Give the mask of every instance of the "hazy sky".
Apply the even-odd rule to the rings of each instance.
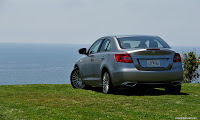
[[[65,43],[70,43],[91,44],[98,38],[102,36],[109,35],[138,34],[150,34],[157,35],[164,39],[170,45],[196,46],[200,46],[200,0],[0,0],[0,42],[20,42]]]

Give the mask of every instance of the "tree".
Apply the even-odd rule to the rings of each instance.
[[[188,83],[192,83],[190,82],[197,80],[195,79],[199,78],[200,75],[198,71],[198,67],[200,63],[200,60],[197,58],[195,53],[193,52],[189,52],[188,54],[184,53],[183,61],[184,75],[184,81],[182,82]]]

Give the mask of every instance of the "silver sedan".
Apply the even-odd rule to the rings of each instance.
[[[106,94],[114,92],[118,87],[127,87],[144,86],[161,87],[165,88],[165,91],[171,94],[179,94],[181,89],[181,82],[183,79],[183,75],[182,60],[180,54],[175,52],[167,43],[158,36],[140,35],[126,35],[122,36],[106,36],[99,39],[95,41],[89,49],[83,48],[79,50],[79,53],[84,55],[76,63],[70,77],[71,83],[74,88],[86,88],[94,86],[98,87],[102,87],[102,92]]]

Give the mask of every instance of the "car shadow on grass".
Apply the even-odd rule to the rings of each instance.
[[[115,95],[119,95],[132,96],[158,96],[165,95],[169,95],[169,94],[165,92],[165,90],[154,88],[118,88],[118,89],[112,92],[111,94]],[[97,87],[93,87],[87,90],[91,90],[97,92],[102,93],[102,88]],[[178,94],[173,94],[176,95],[190,95],[187,93],[182,93],[182,92]],[[171,93],[170,95],[172,95]]]

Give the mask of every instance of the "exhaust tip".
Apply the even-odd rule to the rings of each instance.
[[[129,87],[133,87],[137,85],[137,82],[126,82],[122,84],[126,86]]]
[[[182,82],[180,81],[175,81],[171,82],[174,86],[180,86]]]

